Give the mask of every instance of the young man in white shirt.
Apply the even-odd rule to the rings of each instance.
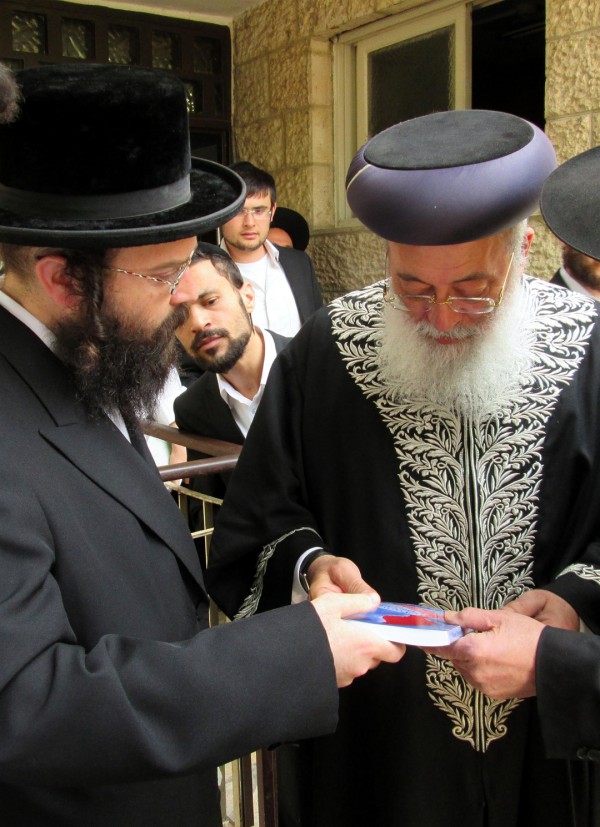
[[[239,162],[230,166],[246,183],[246,197],[244,205],[240,212],[221,226],[222,246],[238,266],[245,280],[253,285],[255,296],[254,320],[260,326],[289,337],[294,336],[303,324],[324,302],[315,275],[313,265],[307,254],[301,251],[272,244],[267,238],[277,207],[277,195],[275,181],[269,173],[259,169],[249,162]]]

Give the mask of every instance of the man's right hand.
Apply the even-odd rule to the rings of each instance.
[[[360,570],[356,564],[348,558],[328,554],[319,557],[312,562],[307,571],[307,576],[310,587],[309,598],[312,599],[330,593],[369,594],[377,598],[377,592],[362,578]]]
[[[404,645],[387,641],[368,629],[364,630],[357,625],[348,623],[342,619],[350,615],[373,610],[380,603],[379,598],[374,592],[367,594],[325,594],[313,600],[311,605],[315,608],[326,631],[334,661],[338,688],[351,684],[353,680],[378,666],[381,661],[395,663],[401,659],[407,649]]]

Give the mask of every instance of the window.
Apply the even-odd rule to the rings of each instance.
[[[169,71],[181,78],[186,88],[193,153],[225,163],[230,161],[231,63],[230,31],[227,26],[185,20],[116,9],[47,0],[2,0],[0,7],[0,60],[15,69],[50,63],[64,63],[91,62],[154,67]]]
[[[499,0],[477,4],[475,8],[465,0],[439,0],[340,35],[334,45],[334,134],[336,223],[341,227],[355,224],[345,198],[345,178],[349,163],[357,150],[369,137],[400,121],[437,111],[473,107],[507,111],[527,118],[543,128],[545,28],[545,0],[531,0],[527,5],[514,0]]]

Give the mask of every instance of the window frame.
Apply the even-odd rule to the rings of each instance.
[[[465,0],[438,0],[376,21],[340,35],[335,40],[333,49],[334,115],[334,134],[335,184],[334,201],[336,226],[351,228],[361,226],[350,210],[346,200],[345,179],[348,167],[357,150],[369,138],[368,131],[368,59],[371,52],[436,30],[453,26],[455,34],[454,61],[454,100],[456,109],[469,108],[471,103],[471,15],[472,3]]]

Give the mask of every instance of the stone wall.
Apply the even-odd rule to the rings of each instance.
[[[546,0],[546,131],[555,146],[560,163],[577,154],[600,144],[600,5],[597,0]],[[541,221],[543,240],[539,245],[549,264],[560,263],[560,247]]]
[[[393,13],[409,5],[408,1],[394,4],[381,0],[266,0],[261,5],[234,20],[234,134],[235,158],[252,162],[270,171],[277,179],[280,204],[298,209],[307,219],[313,231],[309,248],[326,298],[377,280],[381,275],[384,257],[382,242],[366,230],[334,228],[333,90],[332,36]],[[600,5],[597,0],[547,0],[547,83],[546,98],[547,132],[555,144],[560,162],[600,142]],[[536,233],[528,271],[549,278],[560,261],[560,249],[539,215],[531,219]]]

